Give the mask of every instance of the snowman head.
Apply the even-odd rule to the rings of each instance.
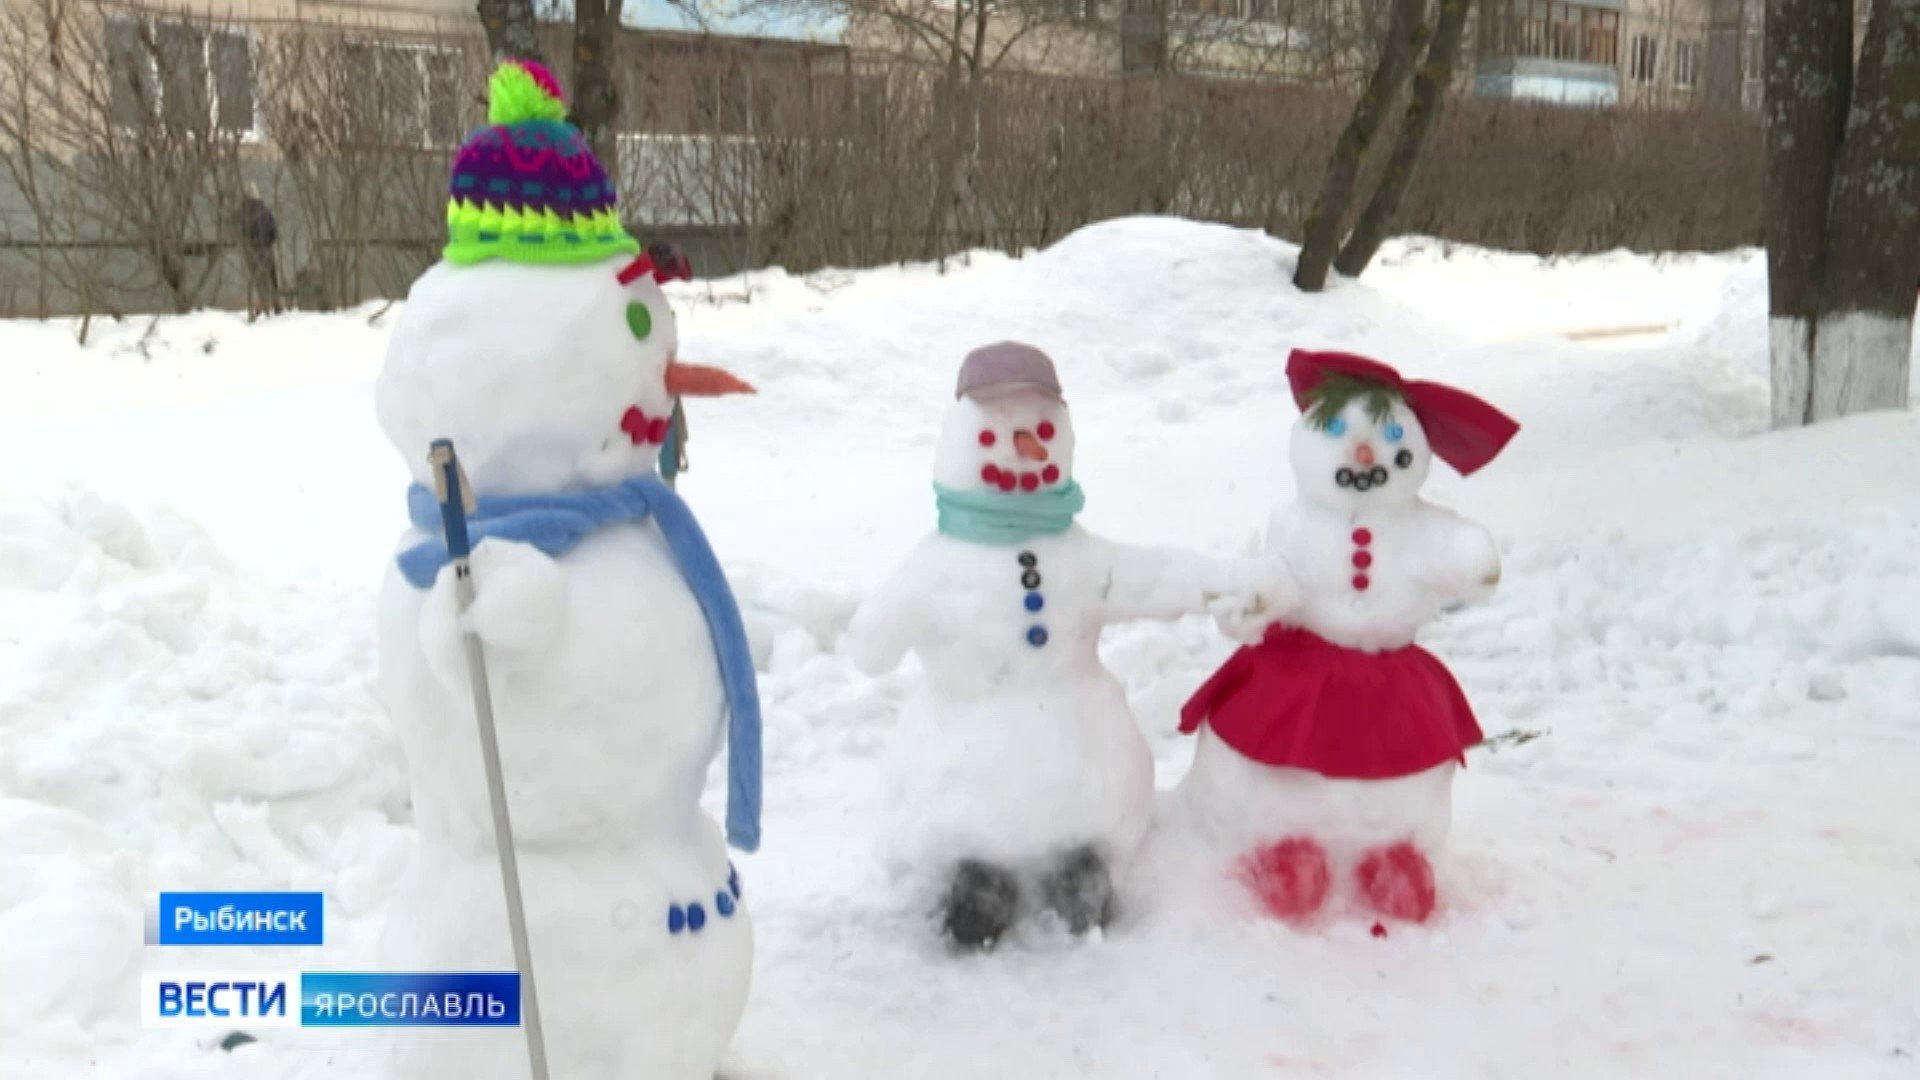
[[[934,479],[939,485],[959,491],[992,490],[1018,495],[1058,491],[1072,480],[1074,430],[1052,362],[1041,350],[1011,341],[975,349],[962,364],[954,405],[949,409],[935,454]]]
[[[578,265],[526,265],[497,260],[465,267],[442,261],[417,281],[390,341],[388,355],[375,387],[376,407],[382,429],[411,464],[416,482],[431,482],[425,449],[434,438],[452,438],[471,480],[482,494],[545,493],[604,486],[656,469],[676,398],[751,390],[723,371],[680,362],[676,319],[660,282],[687,274],[685,259],[670,248],[657,247],[647,254]]]
[[[456,155],[449,182],[448,241],[441,260],[416,282],[390,340],[387,359],[376,385],[376,407],[382,427],[424,484],[431,476],[424,456],[431,439],[452,438],[469,477],[482,494],[558,492],[613,483],[655,469],[677,397],[751,389],[725,373],[680,362],[676,320],[661,284],[691,278],[691,264],[670,244],[642,248],[620,223],[616,190],[580,132],[565,120],[565,99],[549,71],[534,62],[504,61],[490,78],[489,124],[471,133]]]
[[[1383,383],[1336,375],[1321,379],[1309,394],[1291,435],[1290,458],[1300,499],[1350,512],[1413,503],[1430,467],[1432,454],[1424,427],[1399,391]]]

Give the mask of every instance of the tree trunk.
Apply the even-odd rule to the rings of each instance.
[[[1851,94],[1853,0],[1767,0],[1765,35],[1766,239],[1769,281],[1772,420],[1775,427],[1803,425],[1811,420],[1812,363],[1815,352],[1833,176],[1842,145]]]
[[[1301,291],[1316,292],[1322,290],[1341,236],[1341,225],[1353,200],[1353,190],[1364,158],[1390,102],[1395,98],[1406,81],[1429,31],[1424,21],[1426,0],[1394,0],[1392,16],[1381,57],[1330,157],[1323,186],[1308,217],[1294,283]]]
[[[537,41],[536,24],[531,0],[477,0],[476,7],[490,51],[496,63],[508,59],[542,60]]]
[[[1384,241],[1412,181],[1427,138],[1443,106],[1452,79],[1471,2],[1467,0],[1442,0],[1434,34],[1425,60],[1415,76],[1411,98],[1384,175],[1335,262],[1335,268],[1346,276],[1357,277],[1366,269]]]
[[[1883,0],[1875,5],[1861,51],[1850,113],[1834,179],[1818,328],[1814,336],[1810,418],[1816,421],[1873,409],[1904,408],[1908,402],[1916,284],[1920,284],[1920,0]]]
[[[573,54],[573,100],[569,116],[611,175],[617,188],[625,186],[617,170],[619,158],[617,148],[618,91],[611,68],[616,36],[623,0],[575,0],[575,16]]]

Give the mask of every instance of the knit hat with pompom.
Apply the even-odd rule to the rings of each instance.
[[[508,59],[489,80],[489,125],[473,132],[459,150],[452,169],[448,210],[449,241],[442,255],[451,264],[473,264],[493,257],[523,263],[585,263],[640,251],[640,245],[620,225],[615,187],[579,131],[565,120],[566,104],[560,87],[542,64]]]

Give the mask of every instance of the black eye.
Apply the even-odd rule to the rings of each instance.
[[[1413,455],[1411,451],[1403,448],[1395,456],[1395,464],[1399,467],[1403,469],[1410,467],[1413,462]]]

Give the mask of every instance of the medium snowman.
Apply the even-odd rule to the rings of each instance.
[[[1349,882],[1357,904],[1382,916],[1423,922],[1437,903],[1432,864],[1451,822],[1450,787],[1465,750],[1482,736],[1463,692],[1441,662],[1413,642],[1418,629],[1450,606],[1490,596],[1499,579],[1498,551],[1488,531],[1422,499],[1418,493],[1435,456],[1468,475],[1492,460],[1519,428],[1508,416],[1470,394],[1435,383],[1406,380],[1386,364],[1342,353],[1295,351],[1286,372],[1301,415],[1292,429],[1290,455],[1298,496],[1272,517],[1265,549],[1298,583],[1298,605],[1280,611],[1260,642],[1240,649],[1195,693],[1182,711],[1182,732],[1200,731],[1193,765],[1177,796],[1192,825],[1232,857],[1232,869],[1269,913],[1298,920],[1319,912],[1339,882]]]
[[[576,1080],[711,1080],[747,998],[752,932],[720,830],[698,805],[708,767],[724,740],[729,752],[728,838],[747,851],[758,845],[759,705],[740,615],[719,566],[691,514],[654,473],[677,396],[748,389],[725,373],[679,361],[675,318],[659,283],[688,274],[684,259],[664,246],[644,253],[617,223],[614,188],[565,114],[558,87],[540,66],[509,61],[491,77],[490,124],[471,135],[454,164],[445,257],[414,284],[374,390],[379,422],[412,471],[409,529],[385,579],[380,609],[380,687],[408,761],[419,847],[390,907],[379,958],[388,970],[511,970],[514,964],[461,634],[478,634],[485,651],[552,1076]],[[529,1073],[518,1031],[403,1032],[390,1075],[416,1080],[519,1080]],[[432,494],[426,447],[441,436],[453,440],[478,503],[470,522],[475,603],[460,615]]]
[[[1246,616],[1268,601],[1235,567],[1194,556],[1113,544],[1074,523],[1085,498],[1073,474],[1074,427],[1053,363],[1039,348],[1007,341],[968,354],[937,444],[933,469],[938,525],[855,615],[849,630],[850,655],[870,675],[890,671],[912,650],[924,671],[904,708],[891,777],[899,787],[893,851],[900,868],[920,874],[940,896],[944,930],[960,948],[991,949],[1023,914],[1047,912],[1073,935],[1103,927],[1114,913],[1114,887],[1147,829],[1154,789],[1152,759],[1120,684],[1099,660],[1099,632],[1113,622],[1210,611],[1222,620]]]

